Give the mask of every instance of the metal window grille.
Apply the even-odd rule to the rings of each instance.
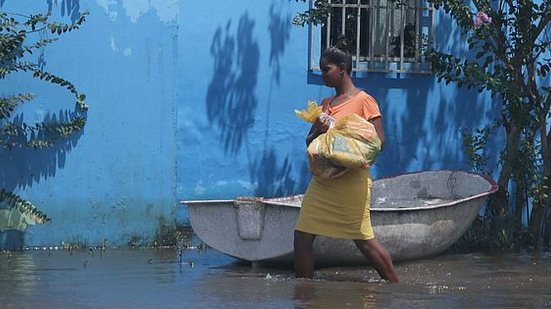
[[[430,73],[430,65],[423,56],[422,50],[432,43],[434,28],[433,20],[434,8],[425,0],[330,0],[331,12],[325,22],[321,25],[311,27],[310,70],[319,70],[319,56],[324,49],[337,43],[338,39],[343,36],[351,43],[353,60],[353,71],[360,72]]]

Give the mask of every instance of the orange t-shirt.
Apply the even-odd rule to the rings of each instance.
[[[354,113],[366,119],[366,120],[370,120],[382,116],[378,105],[376,100],[371,96],[363,91],[361,91],[355,95],[344,102],[338,105],[331,107],[328,106],[334,96],[326,98],[322,102],[322,110],[328,113],[328,115],[335,117],[337,120],[341,118],[350,114]]]

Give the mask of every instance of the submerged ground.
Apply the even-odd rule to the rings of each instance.
[[[212,249],[166,249],[98,250],[94,249],[62,250],[26,250],[22,252],[5,252],[0,254],[0,303],[3,308],[232,308],[380,308],[429,307],[433,308],[474,306],[481,307],[505,307],[514,308],[551,306],[549,290],[551,283],[551,253],[524,253],[489,255],[480,253],[444,255],[431,259],[400,263],[396,268],[403,281],[399,284],[390,284],[381,281],[376,273],[369,267],[337,267],[317,270],[315,280],[295,279],[291,268],[257,268],[224,255]]]

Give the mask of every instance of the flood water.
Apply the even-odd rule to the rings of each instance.
[[[224,255],[212,249],[132,249],[88,250],[27,250],[22,252],[0,253],[0,307],[5,308],[388,308],[452,308],[477,307],[535,308],[551,306],[551,253],[523,253],[490,255],[481,253],[445,255],[430,259],[400,263],[395,266],[401,278],[400,284],[390,284],[382,281],[370,267],[336,267],[317,270],[315,280],[295,279],[291,267],[275,268],[255,267]]]

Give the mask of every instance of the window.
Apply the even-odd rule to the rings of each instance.
[[[352,47],[353,65],[353,70],[357,72],[387,72],[410,73],[430,73],[430,66],[421,53],[422,49],[432,42],[433,30],[433,7],[425,0],[330,0],[331,11],[326,21],[321,25],[312,27],[310,50],[310,70],[319,70],[319,56],[326,47],[334,45],[340,37],[345,36]]]

